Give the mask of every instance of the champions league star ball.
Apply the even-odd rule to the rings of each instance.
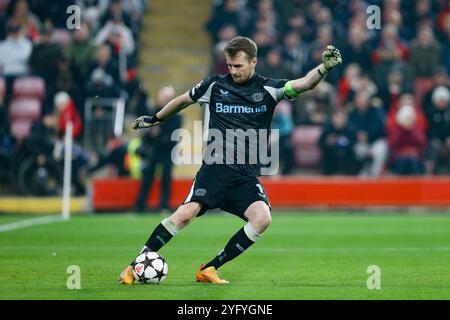
[[[136,280],[143,284],[158,284],[162,282],[166,277],[168,273],[168,265],[166,261],[160,254],[156,252],[149,251],[139,254],[133,263],[133,273]]]

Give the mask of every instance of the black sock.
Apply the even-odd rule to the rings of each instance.
[[[242,253],[254,243],[251,239],[249,239],[242,227],[229,241],[223,250],[211,261],[204,266],[204,269],[213,266],[217,269],[224,264],[229,261],[235,258]]]
[[[166,244],[173,236],[164,226],[160,223],[154,230],[153,232],[148,239],[145,245],[147,248],[146,250],[152,251],[156,252]],[[133,262],[130,264],[133,264],[134,260]]]
[[[150,251],[152,251],[156,252],[161,248],[173,237],[171,233],[160,223],[155,229],[151,235],[150,236],[145,245],[145,246],[149,248]]]

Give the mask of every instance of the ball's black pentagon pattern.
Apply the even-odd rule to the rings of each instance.
[[[134,272],[137,277],[139,282],[145,284],[158,284],[165,279],[167,275],[168,267],[166,260],[162,256],[155,252],[149,252],[151,251],[140,254],[133,263],[133,271],[137,264],[144,264],[144,269],[140,276],[135,272]]]

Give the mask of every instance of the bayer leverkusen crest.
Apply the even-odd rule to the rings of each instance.
[[[259,92],[258,93],[254,93],[252,96],[252,100],[255,102],[261,102],[263,99],[263,93]]]

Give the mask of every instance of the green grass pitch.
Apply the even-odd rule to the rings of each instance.
[[[228,240],[244,223],[232,215],[208,214],[195,220],[160,251],[169,263],[169,275],[161,285],[142,285],[124,286],[117,283],[118,274],[136,255],[157,223],[162,219],[163,215],[102,215],[76,216],[67,221],[41,225],[0,233],[0,299],[219,299],[266,299],[270,300],[285,299],[291,300],[310,299],[450,299],[450,215],[349,214],[333,213],[303,213],[299,215],[274,211],[272,224],[261,240],[235,260],[224,265],[220,270],[223,277],[230,281],[231,285],[213,285],[194,282],[195,274],[201,262],[207,262],[220,251]],[[375,264],[381,268],[381,290],[368,290],[367,285],[367,267]],[[66,283],[71,274],[65,273],[70,265],[78,265],[81,271],[81,290],[68,290]],[[11,217],[0,216],[0,224],[13,222]]]

